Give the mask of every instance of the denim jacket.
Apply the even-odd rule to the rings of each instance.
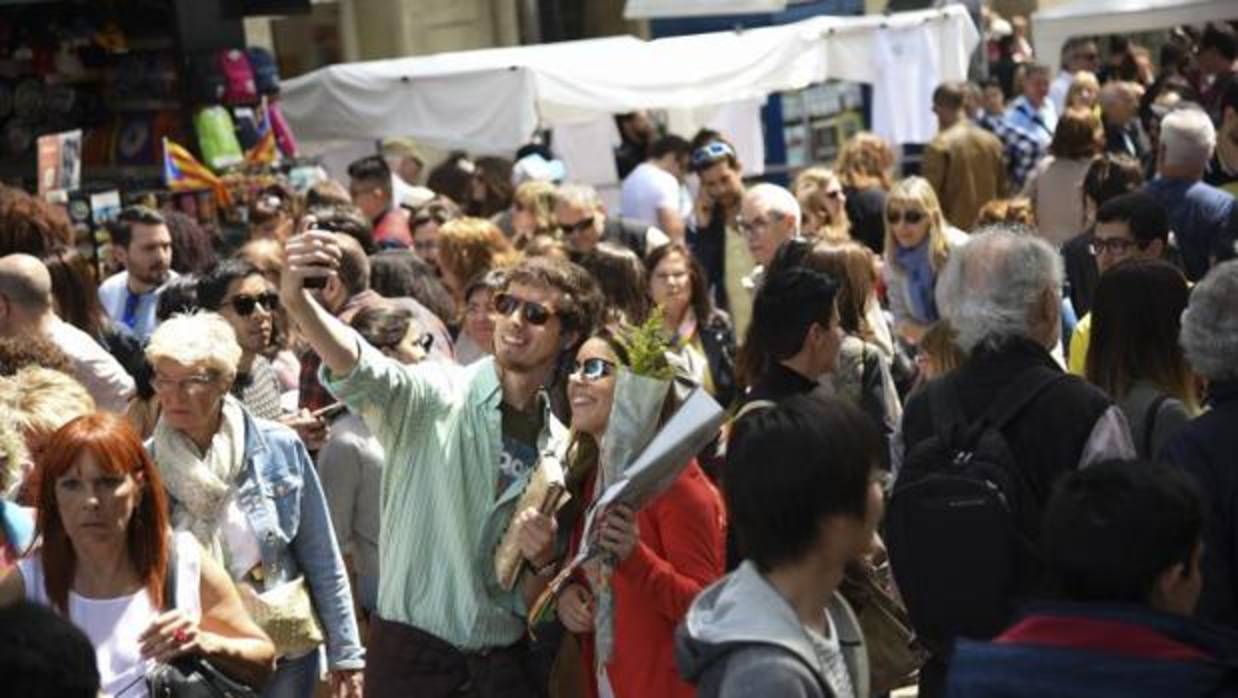
[[[305,448],[292,430],[280,424],[256,418],[245,408],[245,464],[236,484],[238,505],[245,514],[259,541],[265,588],[270,588],[304,575],[325,634],[328,664],[332,671],[364,668],[364,650],[361,645],[347,575],[330,520],[328,507],[315,469]]]

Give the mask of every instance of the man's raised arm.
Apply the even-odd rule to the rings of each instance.
[[[336,275],[342,253],[331,232],[311,229],[289,239],[286,244],[284,266],[281,281],[281,300],[289,316],[298,326],[309,345],[321,358],[323,363],[334,376],[344,376],[351,372],[359,360],[359,350],[354,336],[346,325],[333,316],[318,303],[305,288],[305,279],[324,278]]]

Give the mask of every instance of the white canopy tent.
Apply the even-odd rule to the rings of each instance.
[[[1035,55],[1057,73],[1062,47],[1071,37],[1129,33],[1165,29],[1184,24],[1201,24],[1211,21],[1238,19],[1238,3],[1233,0],[1075,0],[1077,1],[1034,13],[1032,19]]]
[[[879,89],[900,89],[887,78],[883,84],[873,55],[888,37],[915,35],[937,55],[921,57],[932,69],[923,78],[934,82],[965,79],[969,58],[980,38],[965,9],[956,5],[942,9],[882,16],[818,17],[787,25],[643,41],[629,36],[542,45],[460,52],[330,66],[285,82],[282,100],[284,113],[308,152],[322,152],[332,145],[405,135],[439,148],[461,148],[477,153],[511,154],[540,128],[571,130],[598,128],[615,114],[640,109],[720,113],[727,105],[739,105],[756,120],[757,106],[771,93],[797,89],[832,78],[862,82],[879,82]],[[582,162],[608,157],[609,147],[603,142],[594,153],[563,154],[566,160]],[[605,184],[606,175],[591,177],[593,184]],[[928,102],[916,107],[928,114]]]

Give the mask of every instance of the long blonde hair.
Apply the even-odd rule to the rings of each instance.
[[[834,242],[843,242],[851,240],[849,219],[844,208],[840,208],[837,218],[831,214],[827,202],[827,192],[831,183],[837,183],[841,187],[841,181],[833,171],[824,167],[811,167],[799,173],[793,182],[792,191],[797,199],[804,217],[810,213],[825,222],[819,227],[811,230],[804,226],[803,234],[807,239]]]
[[[888,214],[895,205],[902,207],[912,204],[927,217],[929,225],[928,235],[930,247],[930,262],[935,272],[939,272],[944,266],[949,256],[949,246],[946,234],[946,222],[934,189],[926,179],[918,176],[912,176],[896,182],[890,189],[886,199],[884,223],[885,231],[885,261],[901,271],[902,267],[897,260],[896,252],[898,245],[888,220]]]

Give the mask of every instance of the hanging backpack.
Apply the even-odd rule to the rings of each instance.
[[[246,52],[254,75],[257,92],[262,95],[274,95],[280,91],[280,81],[278,67],[272,54],[267,49],[260,47],[249,47]]]
[[[232,120],[226,108],[219,106],[201,108],[194,117],[194,126],[200,150],[206,165],[216,172],[240,164],[243,160],[243,154],[235,132]]]
[[[911,449],[896,480],[885,518],[885,538],[894,574],[914,626],[924,642],[938,657],[947,657],[955,637],[989,639],[1007,626],[1022,595],[1036,579],[1040,566],[1035,548],[1041,506],[1045,495],[1015,458],[1002,431],[1046,389],[1070,376],[1044,368],[1025,372],[1005,388],[978,422],[967,423],[952,376],[925,385],[935,433]]]
[[[223,101],[230,105],[244,105],[253,104],[258,101],[258,96],[253,69],[245,52],[237,49],[220,50],[216,55],[220,73],[224,76],[225,87]]]

